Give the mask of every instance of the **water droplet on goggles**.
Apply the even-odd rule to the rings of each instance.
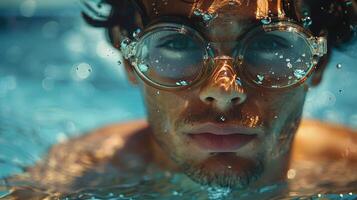
[[[303,24],[303,25],[305,28],[310,26],[312,23],[312,21],[310,17],[308,16],[305,17],[301,19],[301,20]]]
[[[138,39],[138,38],[139,33],[140,35],[141,29],[136,29],[133,33],[133,35],[132,33],[133,38]]]
[[[138,67],[141,72],[147,72],[148,68],[149,67],[145,64],[142,63],[138,64]]]
[[[306,73],[304,70],[298,69],[294,71],[294,76],[298,79],[300,79],[304,77]]]
[[[261,23],[267,25],[271,23],[272,21],[271,17],[266,17],[261,19]]]

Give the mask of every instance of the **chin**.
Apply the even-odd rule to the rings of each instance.
[[[260,178],[264,171],[263,156],[258,156],[254,159],[240,157],[233,153],[216,153],[197,163],[186,163],[181,165],[185,174],[189,176],[191,179],[200,184],[203,185],[215,187],[227,187],[232,188],[243,189],[247,188],[254,183]]]

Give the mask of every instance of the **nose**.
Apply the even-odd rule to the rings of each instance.
[[[235,71],[233,67],[233,59],[230,57],[220,57],[215,59],[214,64],[215,62],[214,70],[212,74],[205,84],[204,83],[202,87],[199,94],[201,101],[207,104],[214,106],[223,111],[229,108],[234,105],[240,104],[244,102],[247,96]]]

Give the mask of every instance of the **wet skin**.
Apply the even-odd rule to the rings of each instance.
[[[74,168],[75,177],[88,171],[104,171],[115,176],[116,170],[144,172],[146,163],[156,163],[164,169],[183,172],[197,183],[221,186],[228,186],[242,189],[257,187],[285,180],[289,165],[294,159],[309,160],[320,157],[327,152],[335,152],[335,156],[344,151],[343,144],[355,144],[356,139],[349,139],[344,133],[354,134],[353,131],[320,124],[310,124],[306,127],[322,126],[318,130],[317,141],[312,144],[310,140],[306,139],[314,130],[301,128],[300,138],[294,147],[295,157],[291,157],[291,148],[295,134],[300,122],[303,105],[308,88],[321,77],[323,66],[304,83],[288,90],[269,90],[247,83],[244,78],[234,70],[234,66],[230,59],[223,59],[216,60],[213,72],[200,84],[181,91],[171,91],[159,90],[148,85],[139,78],[128,62],[125,63],[129,78],[141,89],[147,109],[148,117],[148,125],[144,122],[134,122],[127,125],[112,126],[53,148],[48,158],[36,167],[30,169],[29,173],[35,178],[31,180],[41,180],[41,177],[47,177],[48,183],[51,187],[63,192],[89,184],[61,175],[61,170],[50,170],[62,168],[64,164],[68,168]],[[243,3],[239,6],[226,6],[212,8],[219,16],[206,26],[199,23],[193,22],[209,41],[219,43],[217,50],[220,56],[231,56],[236,38],[243,34],[256,24],[256,3],[252,2],[248,4]],[[200,126],[222,129],[230,127],[228,131],[234,130],[241,134],[253,136],[248,140],[240,145],[225,148],[219,147],[204,147],[192,137],[200,130],[206,130]],[[188,17],[192,11],[192,6],[181,1],[169,1],[165,6],[161,1],[153,7],[153,1],[145,1],[146,8],[152,19],[159,18],[166,15],[176,15]],[[129,166],[125,160],[125,154],[137,155],[140,165],[135,167]],[[336,144],[327,138],[334,138],[339,140],[342,144]],[[237,85],[236,78],[242,78],[242,85]],[[101,176],[99,172],[97,176],[89,176],[91,181]],[[270,7],[277,8],[276,2],[272,1]],[[349,155],[354,163],[356,154]],[[98,183],[106,183],[107,179],[103,178]],[[308,151],[310,147],[316,147],[316,151]],[[135,138],[133,145],[126,145]],[[51,168],[46,167],[48,163],[55,166]],[[325,156],[326,160],[337,158]],[[71,150],[70,157],[66,152]],[[176,9],[171,9],[174,3]],[[322,139],[329,142],[323,143]]]
[[[286,173],[291,143],[299,123],[306,93],[309,86],[308,81],[296,87],[286,90],[270,90],[249,84],[241,74],[237,73],[233,62],[226,58],[231,56],[237,43],[237,39],[257,24],[256,13],[258,5],[254,2],[231,5],[226,2],[222,1],[216,5],[206,8],[214,11],[219,15],[208,24],[203,24],[192,19],[193,24],[201,31],[207,40],[217,44],[216,48],[218,56],[224,57],[215,61],[214,70],[204,82],[181,91],[161,91],[146,84],[127,66],[129,76],[138,83],[143,95],[147,109],[149,123],[153,131],[154,137],[161,148],[175,161],[178,166],[194,180],[202,184],[216,185],[243,188],[262,185],[283,179]],[[202,140],[195,138],[197,130],[202,126],[219,128],[228,127],[235,127],[236,133],[250,135],[249,142],[245,142],[237,148],[204,148]],[[153,1],[145,1],[146,9],[152,20],[165,16],[179,15],[189,18],[193,6],[180,1],[169,1],[168,5],[160,4],[153,4]],[[242,78],[242,85],[237,85],[236,78]],[[272,1],[270,7],[277,8],[277,2]],[[170,9],[174,2],[179,9]],[[220,140],[226,144],[231,138]],[[271,9],[275,13],[279,12],[275,9]]]

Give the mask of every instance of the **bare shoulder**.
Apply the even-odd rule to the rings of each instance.
[[[9,178],[9,182],[15,185],[20,184],[35,184],[39,187],[49,189],[53,188],[58,192],[66,192],[73,189],[85,186],[91,186],[90,180],[96,180],[96,183],[100,182],[100,176],[104,181],[105,174],[110,174],[114,176],[118,174],[118,168],[120,168],[120,159],[115,157],[119,155],[121,151],[131,152],[132,151],[140,151],[140,147],[145,146],[146,136],[148,131],[148,124],[143,120],[110,125],[100,128],[76,138],[54,145],[49,151],[46,157],[36,164],[35,166],[29,167],[25,173]],[[85,180],[85,184],[81,179]]]
[[[317,159],[334,159],[332,160],[341,159],[346,159],[353,162],[357,162],[357,130],[350,128],[345,127],[341,125],[323,122],[315,120],[303,120],[299,128],[295,138],[292,151],[294,160]]]

